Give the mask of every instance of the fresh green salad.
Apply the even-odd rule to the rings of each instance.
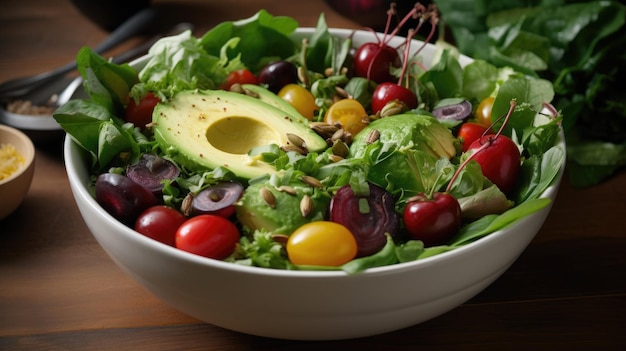
[[[92,176],[89,186],[96,201],[113,217],[142,234],[160,242],[194,254],[238,264],[277,269],[310,270],[342,270],[353,275],[368,268],[417,260],[467,245],[548,206],[551,200],[540,195],[558,179],[566,156],[560,140],[562,115],[549,105],[555,95],[551,82],[505,67],[499,68],[481,59],[462,65],[456,48],[436,45],[434,55],[423,55],[420,42],[366,32],[366,43],[350,35],[341,37],[329,29],[322,14],[310,35],[302,35],[294,18],[276,17],[261,9],[253,18],[224,22],[197,38],[190,32],[158,40],[145,58],[134,64],[114,64],[86,47],[78,51],[77,62],[88,98],[71,100],[53,113],[56,120],[83,151]],[[438,19],[437,8],[418,6],[405,16],[417,15],[436,27]]]

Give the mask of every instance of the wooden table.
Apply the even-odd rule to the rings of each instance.
[[[586,189],[576,189],[564,182],[552,212],[542,230],[514,265],[499,279],[476,297],[447,314],[413,327],[384,335],[354,340],[314,343],[276,340],[244,335],[209,325],[178,312],[147,292],[122,272],[100,248],[85,226],[72,197],[64,167],[60,141],[37,145],[36,171],[30,192],[20,208],[0,223],[0,350],[166,350],[232,350],[247,349],[270,350],[315,350],[331,347],[359,350],[402,349],[470,349],[569,350],[578,349],[609,350],[626,349],[626,172],[597,186]],[[49,69],[71,60],[82,45],[96,45],[107,33],[87,20],[66,0],[4,1],[0,13],[0,81]],[[262,7],[274,14],[294,16],[304,26],[314,26],[321,11],[325,12],[329,26],[357,28],[356,24],[340,16],[321,1],[156,1],[157,5],[178,10],[167,13],[195,23],[197,35],[219,22],[248,17]]]

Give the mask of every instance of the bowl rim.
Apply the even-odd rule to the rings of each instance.
[[[7,111],[3,106],[0,111],[0,123],[22,130],[31,131],[53,131],[62,130],[62,128],[52,115],[30,115],[18,114]]]
[[[357,274],[349,274],[341,270],[298,270],[276,269],[245,265],[202,257],[167,245],[140,234],[116,219],[102,208],[88,191],[85,179],[81,179],[77,173],[79,167],[84,167],[82,160],[76,160],[72,157],[81,154],[80,146],[74,142],[71,136],[66,134],[63,148],[68,176],[72,182],[78,184],[78,197],[83,198],[91,209],[103,216],[113,225],[117,233],[125,236],[129,239],[140,243],[161,254],[172,256],[176,259],[202,266],[244,274],[307,279],[320,279],[353,277],[368,277],[379,275],[393,274],[410,270],[422,269],[438,263],[471,254],[482,246],[494,241],[507,234],[507,230],[514,226],[520,226],[540,215],[544,211],[549,211],[556,197],[565,169],[565,163],[561,166],[553,184],[548,187],[539,197],[544,198],[551,198],[551,203],[545,208],[516,221],[499,230],[470,243],[436,255],[417,260],[379,267],[369,268]],[[381,35],[383,34],[360,29],[328,28],[330,33],[346,37],[356,34]],[[141,65],[145,64],[149,58],[149,53],[128,63],[137,69],[141,69]],[[293,33],[296,37],[314,33],[317,28],[309,27],[300,27]],[[459,59],[462,66],[475,61],[471,58],[459,53]],[[556,144],[566,151],[563,129]],[[425,43],[432,50],[436,49],[435,44]],[[413,39],[417,42],[423,42]]]
[[[0,186],[4,185],[25,174],[34,162],[36,153],[33,141],[26,134],[20,130],[14,127],[7,125],[0,124],[0,132],[5,132],[16,136],[25,143],[22,144],[26,147],[26,152],[20,149],[19,151],[20,147],[12,144],[24,158],[24,164],[15,172],[8,177],[0,181]]]

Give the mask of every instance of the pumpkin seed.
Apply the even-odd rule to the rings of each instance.
[[[260,189],[260,194],[265,203],[272,208],[276,208],[276,199],[274,195],[267,187],[264,187]]]
[[[374,129],[370,131],[365,140],[366,144],[370,144],[378,140],[380,136],[380,132],[378,130]]]
[[[309,196],[305,194],[301,200],[300,203],[300,210],[302,217],[306,217],[310,214],[314,207],[314,205],[313,201]]]
[[[323,184],[317,179],[311,176],[306,175],[301,178],[301,179],[304,183],[310,186],[317,188],[323,188]]]

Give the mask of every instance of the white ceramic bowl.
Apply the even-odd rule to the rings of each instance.
[[[23,201],[29,190],[31,185],[35,166],[35,149],[31,140],[27,135],[15,128],[0,124],[0,144],[7,144],[12,145],[19,154],[23,157],[24,161],[18,170],[6,178],[0,181],[0,221],[16,210]]]
[[[64,148],[66,165],[72,190],[84,220],[102,247],[119,266],[141,285],[174,308],[201,320],[227,329],[260,336],[288,339],[325,340],[363,337],[393,331],[419,323],[440,315],[458,306],[479,293],[503,273],[518,257],[537,233],[550,211],[548,207],[523,219],[506,229],[492,234],[473,243],[455,250],[418,261],[371,269],[359,274],[349,276],[342,272],[332,271],[287,271],[241,266],[196,256],[162,244],[141,235],[117,221],[98,205],[87,189],[89,174],[81,149],[67,137]],[[356,43],[373,40],[370,32],[358,32],[353,36]],[[544,197],[555,198],[562,175],[562,170],[556,184],[543,193]],[[353,31],[335,30],[338,35],[349,35]],[[433,55],[433,46],[428,46],[424,56]],[[464,57],[461,62],[468,63],[472,60]],[[303,34],[312,30],[301,30]]]

